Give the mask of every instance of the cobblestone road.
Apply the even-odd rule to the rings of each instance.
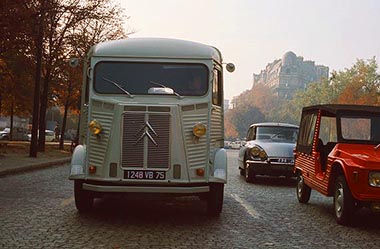
[[[94,212],[80,216],[75,208],[73,196],[73,182],[67,180],[69,165],[0,178],[0,248],[367,248],[380,248],[380,215],[371,214],[368,210],[363,210],[356,216],[353,227],[344,227],[336,224],[333,215],[332,200],[314,192],[308,205],[299,204],[295,196],[295,180],[262,178],[255,184],[248,184],[239,175],[236,162],[237,152],[232,150],[228,152],[229,158],[229,181],[225,190],[225,200],[222,215],[218,218],[210,218],[205,215],[205,204],[195,197],[177,198],[151,198],[147,200],[140,197],[118,197],[110,196],[96,201]]]

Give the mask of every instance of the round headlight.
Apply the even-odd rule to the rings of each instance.
[[[250,152],[252,156],[256,157],[259,156],[261,150],[257,147],[252,147],[254,148],[251,148]]]
[[[197,137],[201,137],[206,134],[206,127],[205,125],[201,123],[196,123],[198,124],[194,125],[193,130],[193,134]]]
[[[89,128],[91,132],[95,135],[97,135],[102,131],[102,127],[100,123],[98,121],[94,120],[92,120],[89,124]]]
[[[369,185],[375,187],[380,187],[380,172],[374,171],[369,173]]]
[[[263,160],[267,159],[267,155],[265,151],[263,149],[261,152],[260,150],[259,157]]]

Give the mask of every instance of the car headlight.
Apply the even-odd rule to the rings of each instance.
[[[259,156],[262,160],[266,160],[267,158],[267,153],[263,150],[262,150],[259,155]]]
[[[250,152],[253,157],[258,157],[260,153],[261,149],[260,151],[260,148],[259,148],[255,146],[256,147],[251,148]]]
[[[91,132],[95,135],[101,134],[99,133],[102,131],[102,127],[100,123],[98,121],[94,120],[92,120],[89,124],[89,128]]]
[[[378,171],[371,171],[369,174],[369,185],[375,187],[380,187],[380,172]]]
[[[259,158],[262,160],[266,160],[267,158],[267,153],[262,148],[258,146],[255,146],[251,148],[249,152],[252,158],[257,160]]]
[[[194,136],[199,137],[197,138],[204,136],[206,134],[206,130],[207,130],[205,125],[201,123],[196,123],[198,124],[195,124],[193,128],[193,132]]]

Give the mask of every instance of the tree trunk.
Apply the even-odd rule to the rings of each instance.
[[[36,66],[35,79],[34,96],[33,111],[32,132],[30,148],[29,157],[37,157],[37,135],[39,116],[39,108],[40,88],[41,74],[42,60],[42,56],[43,38],[44,34],[43,29],[44,24],[45,6],[45,1],[42,1],[41,6],[40,20],[39,21],[37,38],[36,47],[37,47],[36,54]]]
[[[43,91],[42,90],[40,109],[39,129],[38,149],[41,153],[45,151],[45,140],[46,120],[46,116],[48,97],[48,88],[50,76],[50,71],[49,69],[46,73],[44,80]]]
[[[14,134],[13,130],[14,116],[14,96],[12,96],[11,106],[10,115],[11,113],[10,118],[10,134],[9,138],[11,142],[13,139],[13,132]]]
[[[66,125],[68,110],[69,105],[69,101],[67,98],[64,108],[64,114],[62,122],[61,136],[60,137],[59,149],[63,150],[64,148],[64,134],[66,129]]]

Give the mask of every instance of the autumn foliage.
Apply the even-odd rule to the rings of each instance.
[[[124,10],[110,0],[63,0],[59,1],[43,0],[3,0],[0,4],[0,89],[0,116],[38,117],[40,134],[40,150],[44,148],[44,135],[46,124],[46,111],[51,106],[59,106],[66,115],[69,109],[78,112],[82,79],[81,67],[69,68],[69,59],[73,57],[78,58],[82,64],[90,47],[100,42],[111,39],[126,38],[128,34],[123,27],[125,21],[129,18],[124,14]],[[39,86],[38,95],[33,95],[34,86]],[[37,114],[33,108],[33,104],[38,103]],[[61,128],[63,136],[65,126]]]

